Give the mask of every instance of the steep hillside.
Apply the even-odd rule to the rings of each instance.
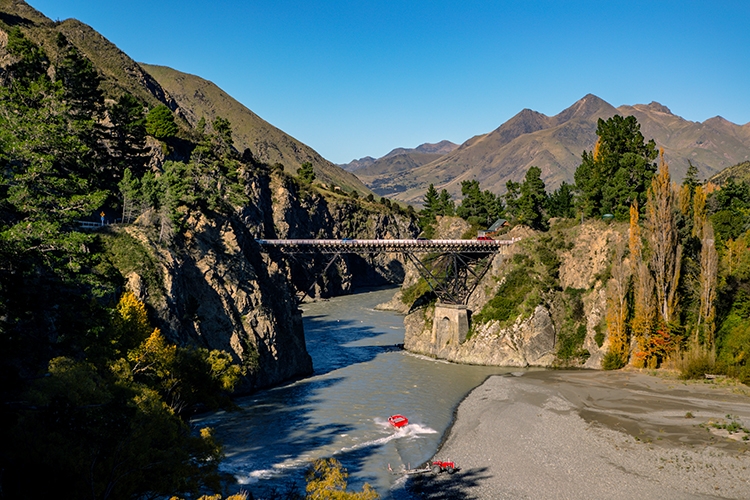
[[[750,161],[745,161],[745,162],[734,165],[723,170],[712,176],[708,180],[711,182],[720,186],[724,184],[729,178],[733,178],[736,182],[745,182],[750,183]]]
[[[592,149],[596,140],[596,126],[599,118],[606,119],[616,114],[637,116],[645,139],[654,139],[658,147],[662,147],[675,179],[679,181],[684,175],[690,162],[698,168],[700,177],[705,178],[731,165],[750,159],[750,124],[740,126],[717,117],[699,123],[686,120],[672,113],[667,107],[655,102],[647,105],[621,106],[616,108],[596,96],[589,94],[558,114],[550,117],[526,108],[492,132],[471,138],[455,150],[432,162],[408,170],[383,172],[380,176],[361,176],[373,189],[392,193],[392,197],[406,202],[419,204],[428,185],[432,182],[439,189],[445,188],[455,197],[460,197],[461,180],[478,179],[483,187],[497,193],[503,193],[508,180],[521,181],[530,166],[539,166],[548,190],[556,188],[563,181],[571,183],[583,151]],[[372,165],[362,170],[370,171]]]
[[[21,27],[28,38],[42,47],[46,53],[54,57],[59,50],[55,41],[58,33],[62,33],[87,58],[92,62],[103,79],[101,86],[107,98],[115,98],[125,93],[134,95],[151,107],[161,103],[166,104],[181,117],[180,111],[174,102],[151,76],[146,73],[136,62],[91,27],[74,19],[68,19],[61,22],[54,22],[21,0],[0,0],[0,26],[5,30],[15,26]]]
[[[146,64],[140,64],[175,100],[191,125],[195,126],[202,117],[209,123],[217,117],[228,119],[232,125],[235,147],[241,151],[248,147],[256,159],[268,164],[281,163],[285,171],[293,175],[302,163],[309,162],[313,164],[318,179],[325,183],[338,185],[348,191],[355,190],[363,194],[371,192],[358,178],[326,160],[311,148],[273,126],[248,109],[210,81],[166,67]]]
[[[103,78],[101,88],[107,98],[115,99],[124,94],[132,94],[150,107],[165,104],[184,120],[185,126],[195,126],[202,116],[209,122],[218,116],[228,119],[233,127],[235,145],[239,151],[249,148],[257,160],[270,164],[281,163],[287,172],[294,175],[302,162],[312,162],[319,181],[340,186],[348,191],[355,190],[363,194],[371,192],[358,179],[320,156],[317,152],[264,121],[211,82],[161,66],[140,65],[91,27],[75,19],[54,22],[21,0],[0,0],[0,28],[7,30],[14,26],[20,27],[28,38],[42,47],[46,53],[54,57],[58,51],[56,37],[60,32],[90,61]]]

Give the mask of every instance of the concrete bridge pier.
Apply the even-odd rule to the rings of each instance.
[[[432,334],[432,345],[436,347],[438,351],[450,345],[457,346],[463,343],[466,339],[469,329],[469,312],[466,305],[456,304],[446,304],[438,302],[435,307]]]

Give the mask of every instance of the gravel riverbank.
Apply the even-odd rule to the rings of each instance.
[[[750,441],[744,440],[745,431],[730,433],[724,426],[750,428],[750,392],[746,386],[727,387],[712,383],[667,380],[635,371],[533,371],[507,376],[493,376],[467,396],[458,408],[454,425],[435,459],[455,461],[461,469],[453,475],[419,476],[412,479],[409,487],[420,499],[667,499],[750,498]]]

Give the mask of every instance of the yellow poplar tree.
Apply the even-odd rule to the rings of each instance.
[[[348,474],[339,461],[334,458],[323,458],[314,461],[306,476],[307,482],[306,490],[307,494],[306,498],[313,500],[327,500],[331,499],[342,500],[375,500],[380,497],[375,490],[366,482],[361,492],[350,492],[346,490]]]
[[[135,347],[148,338],[153,329],[149,322],[146,309],[144,303],[138,300],[132,292],[125,292],[121,297],[116,308],[117,312],[114,319],[113,324],[114,335],[113,342],[121,344],[121,350],[126,351]]]
[[[646,352],[646,343],[653,329],[655,316],[654,293],[654,282],[647,265],[643,258],[641,232],[639,224],[639,210],[636,202],[630,207],[630,219],[629,242],[631,265],[631,274],[633,278],[633,317],[631,321],[631,330],[633,337],[637,344],[636,349],[632,362],[636,367],[644,367]]]
[[[714,229],[709,221],[704,226],[701,244],[700,277],[700,303],[695,340],[696,345],[698,342],[699,331],[703,325],[704,341],[704,345],[709,349],[713,348],[715,325],[716,306],[715,304],[718,282],[718,254],[715,247]],[[700,324],[704,321],[704,325]]]
[[[706,192],[701,185],[695,187],[695,191],[693,201],[693,230],[692,234],[702,240],[703,238],[703,232],[707,219],[706,196]]]
[[[650,268],[654,278],[658,316],[665,326],[670,324],[675,312],[677,301],[677,287],[680,274],[682,247],[678,243],[678,237],[675,218],[673,213],[674,201],[674,195],[671,184],[669,170],[662,151],[660,167],[650,186],[647,194],[646,215],[645,224],[650,251]]]
[[[630,277],[630,270],[624,259],[626,245],[619,234],[615,246],[615,254],[611,270],[611,278],[608,283],[606,299],[607,303],[606,316],[610,344],[608,353],[618,359],[616,365],[623,366],[627,364],[629,351],[627,324],[628,308],[628,293]]]

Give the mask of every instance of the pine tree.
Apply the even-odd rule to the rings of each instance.
[[[527,225],[533,229],[542,230],[547,229],[546,211],[548,200],[544,182],[541,178],[541,171],[538,167],[532,166],[527,171],[524,181],[520,187],[520,196],[516,203],[516,221],[520,224]]]
[[[440,204],[439,195],[433,184],[430,183],[423,199],[423,208],[420,213],[421,217],[428,222],[434,222],[435,218],[438,213]]]
[[[578,201],[580,208],[586,216],[599,216],[609,212],[621,220],[626,220],[630,205],[637,200],[642,207],[647,189],[656,169],[655,160],[657,156],[654,140],[645,142],[638,123],[634,116],[623,117],[616,115],[607,120],[599,119],[597,127],[598,140],[594,151],[590,153],[584,151],[581,163],[574,175],[576,186],[580,193]]]
[[[174,116],[171,110],[166,105],[160,104],[149,111],[146,117],[146,133],[157,139],[163,140],[175,136],[178,131],[177,125],[175,123]]]
[[[145,169],[144,163],[146,159],[145,150],[145,140],[146,134],[144,108],[143,104],[130,94],[123,94],[114,104],[110,106],[107,112],[111,125],[107,132],[107,136],[112,162],[119,172],[123,172],[125,168],[129,168],[138,175],[142,175]]]
[[[438,203],[439,211],[438,209],[437,215],[450,216],[454,215],[455,209],[455,205],[453,200],[451,196],[446,189],[442,189],[439,194]]]
[[[313,166],[311,162],[303,162],[297,171],[298,177],[300,181],[306,184],[311,184],[315,179],[315,174]]]

